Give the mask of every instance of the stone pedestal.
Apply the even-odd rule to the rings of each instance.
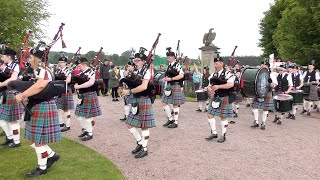
[[[203,67],[207,66],[209,67],[209,71],[211,75],[214,71],[215,72],[214,62],[213,60],[216,56],[217,58],[216,49],[210,49],[206,50],[199,48],[202,50],[201,59],[203,66]]]

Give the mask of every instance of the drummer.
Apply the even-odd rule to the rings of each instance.
[[[279,73],[277,77],[277,85],[275,89],[276,90],[276,94],[289,94],[293,86],[292,78],[290,73],[287,73],[286,68],[285,70],[285,65],[280,65],[279,69]],[[282,112],[280,113],[276,113],[275,118],[273,122],[277,123],[279,125],[283,124],[282,123],[282,121],[283,115],[286,113]]]
[[[310,92],[309,96],[305,98],[304,105],[303,103],[304,108],[301,114],[303,114],[307,111],[307,115],[312,115],[310,114],[311,106],[314,104],[318,101],[318,99],[317,84],[319,83],[320,77],[319,73],[316,73],[315,69],[314,71],[314,61],[312,61],[308,66],[308,71],[305,72],[303,76],[305,84],[310,85]]]
[[[252,126],[250,126],[254,128],[259,127],[259,121],[258,123],[259,113],[259,109],[263,110],[262,116],[262,120],[261,129],[264,130],[265,130],[266,122],[267,116],[268,118],[268,113],[269,111],[273,111],[274,107],[273,99],[272,97],[272,93],[271,88],[267,95],[263,100],[264,101],[258,101],[258,98],[254,98],[253,101],[252,106],[253,110],[252,110],[254,117],[254,122]],[[261,66],[259,67],[269,69],[270,65],[268,61],[266,60],[265,60],[261,62]],[[277,82],[273,80],[276,79],[271,77],[267,80],[271,83],[271,86],[272,88],[276,86],[277,84]]]
[[[237,98],[235,102],[233,103],[233,107],[234,117],[237,118],[238,116],[239,107],[240,107],[239,103],[242,102],[242,97],[239,86],[240,85],[240,81],[241,71],[240,69],[235,69],[234,76],[235,74],[235,81],[234,85],[235,83],[234,89],[237,94]],[[234,121],[230,121],[230,124],[234,124],[235,123]]]
[[[207,88],[209,84],[209,79],[208,79],[210,75],[209,72],[209,68],[207,65],[203,70],[203,74],[201,76],[202,78],[201,85],[200,89],[202,89],[206,91],[207,91]],[[209,101],[207,100],[205,101],[198,101],[198,109],[195,111],[200,112],[202,112],[202,108],[203,104],[205,104],[205,108],[204,112],[207,112],[208,111],[208,107]],[[195,66],[197,72],[197,67],[195,64]]]
[[[301,88],[304,84],[303,80],[303,76],[300,74],[299,73],[299,67],[297,65],[293,65],[292,68],[292,74],[291,72],[292,81],[293,85],[292,90],[300,90]],[[295,117],[298,106],[298,104],[293,104],[292,110],[293,111],[289,112],[287,119],[291,119],[295,120]]]

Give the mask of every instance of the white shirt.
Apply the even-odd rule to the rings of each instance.
[[[180,64],[181,63],[177,63],[175,69],[177,69],[179,73],[180,74],[184,74],[184,73]],[[174,61],[170,63],[170,66],[173,66],[176,61],[175,59]]]
[[[284,72],[281,77],[283,77],[287,74],[288,74],[287,79],[289,88],[291,86],[292,88],[293,84],[291,74],[289,74],[285,72]],[[280,74],[279,73],[279,75],[280,75]]]
[[[300,78],[300,82],[303,82],[303,75],[302,75],[299,73],[292,73],[291,76],[296,77],[298,75],[300,75],[299,80]]]
[[[12,61],[8,63],[6,68],[10,68],[13,72],[15,72],[19,73],[20,72],[20,68],[18,63],[15,63],[15,67],[13,61]]]
[[[225,77],[227,80],[227,82],[234,82],[235,81],[235,77],[231,72],[227,71],[225,71]],[[224,69],[221,69],[218,73],[218,76],[219,78]],[[208,79],[209,81],[210,83],[210,80],[214,75],[214,73],[212,73],[209,77]],[[211,85],[209,82],[209,86],[211,86]]]
[[[52,81],[52,77],[51,73],[47,70],[43,69],[45,68],[39,67],[40,70],[38,71],[40,71],[37,77],[43,79],[45,79],[45,74],[47,74],[49,82],[50,81]]]
[[[319,73],[316,72],[315,75],[316,80],[320,80],[320,77]],[[303,77],[304,79],[308,71],[306,71],[307,72],[304,72]]]
[[[90,68],[88,67],[80,74],[83,74],[84,73],[84,75],[85,75],[90,79],[94,79],[95,81],[95,70],[94,72],[91,68],[90,71],[87,72],[86,71]],[[86,72],[87,73],[85,73],[83,72]]]

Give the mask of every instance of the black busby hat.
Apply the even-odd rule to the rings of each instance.
[[[314,66],[315,62],[313,59],[310,63],[307,64],[310,65]]]
[[[265,58],[265,59],[261,61],[261,64],[266,65],[269,67],[270,67],[269,59]]]
[[[141,53],[136,53],[134,57],[136,58],[140,58],[142,60],[146,60],[147,58],[147,56],[145,54]]]
[[[65,57],[61,57],[60,56],[59,61],[62,61],[67,62],[69,60]]]
[[[30,52],[30,54],[38,58],[42,61],[46,60],[45,59],[44,57],[46,56],[47,59],[47,53],[45,56],[45,51],[34,49],[33,48]]]
[[[171,51],[168,51],[166,54],[166,56],[171,56],[175,57],[175,53]]]
[[[215,57],[214,60],[214,62],[224,62],[223,58],[221,57]]]
[[[85,62],[89,62],[87,58],[83,57],[77,57],[77,60],[75,61],[76,65],[78,65]]]
[[[9,48],[5,48],[5,49],[1,51],[1,54],[4,55],[15,56],[17,54],[16,51],[12,50],[14,49]]]

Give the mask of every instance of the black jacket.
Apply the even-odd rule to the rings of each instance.
[[[105,79],[110,79],[110,75],[109,71],[110,69],[110,65],[109,64],[107,65],[104,64],[100,66],[100,78]]]

